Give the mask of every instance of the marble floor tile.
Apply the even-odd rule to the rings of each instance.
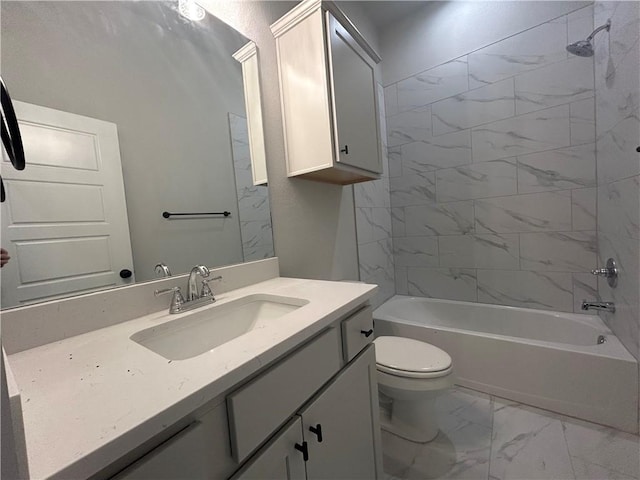
[[[574,468],[578,467],[581,477],[576,470],[576,478],[637,478],[640,474],[640,445],[638,436],[615,430],[610,428],[572,419],[564,419],[562,423],[566,440],[570,455],[574,464]],[[606,474],[606,477],[594,477],[595,474]]]
[[[414,479],[476,479],[480,480],[515,479],[529,480],[548,479],[623,480],[638,479],[639,437],[609,428],[574,419],[456,386],[442,394],[436,402],[436,412],[441,431],[433,441],[426,444],[416,444],[386,432],[382,434],[385,476],[387,480]]]
[[[383,430],[381,435],[382,439],[384,472],[388,474],[400,478],[406,478],[407,473],[421,449],[422,445],[417,443],[410,442]]]
[[[504,400],[495,400],[494,405],[494,412],[490,474],[490,480],[525,479],[550,479],[555,480],[575,478],[563,432],[563,425],[560,419],[534,408],[527,407]]]

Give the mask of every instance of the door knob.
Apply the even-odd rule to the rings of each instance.
[[[132,276],[132,271],[128,269],[121,269],[119,273],[120,277],[124,279],[129,278]]]

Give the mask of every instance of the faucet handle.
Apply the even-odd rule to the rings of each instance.
[[[208,284],[210,283],[208,282],[222,280],[222,276],[218,276],[208,279],[203,279],[202,282],[202,287],[200,295],[200,297],[213,297],[213,293],[211,289]]]
[[[173,295],[170,306],[170,313],[174,313],[180,311],[181,308],[185,301],[179,286],[178,286],[165,289],[155,290],[154,293],[155,296],[160,296],[168,294],[173,292]]]

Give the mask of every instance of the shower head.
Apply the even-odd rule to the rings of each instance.
[[[566,50],[570,53],[582,57],[590,57],[594,55],[593,46],[590,41],[584,40],[579,41],[571,44],[566,47]]]
[[[609,19],[605,24],[597,28],[588,36],[586,40],[581,40],[571,44],[566,47],[566,50],[570,53],[582,57],[590,57],[594,55],[593,45],[591,42],[596,33],[604,29],[609,31],[611,26],[611,20]]]

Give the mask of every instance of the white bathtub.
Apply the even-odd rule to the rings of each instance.
[[[376,335],[394,335],[418,339],[440,347],[452,356],[457,384],[509,399],[579,418],[618,428],[633,433],[638,433],[638,381],[637,362],[597,316],[575,314],[435,299],[395,296],[374,311]],[[598,338],[601,334],[607,340],[598,345]]]

